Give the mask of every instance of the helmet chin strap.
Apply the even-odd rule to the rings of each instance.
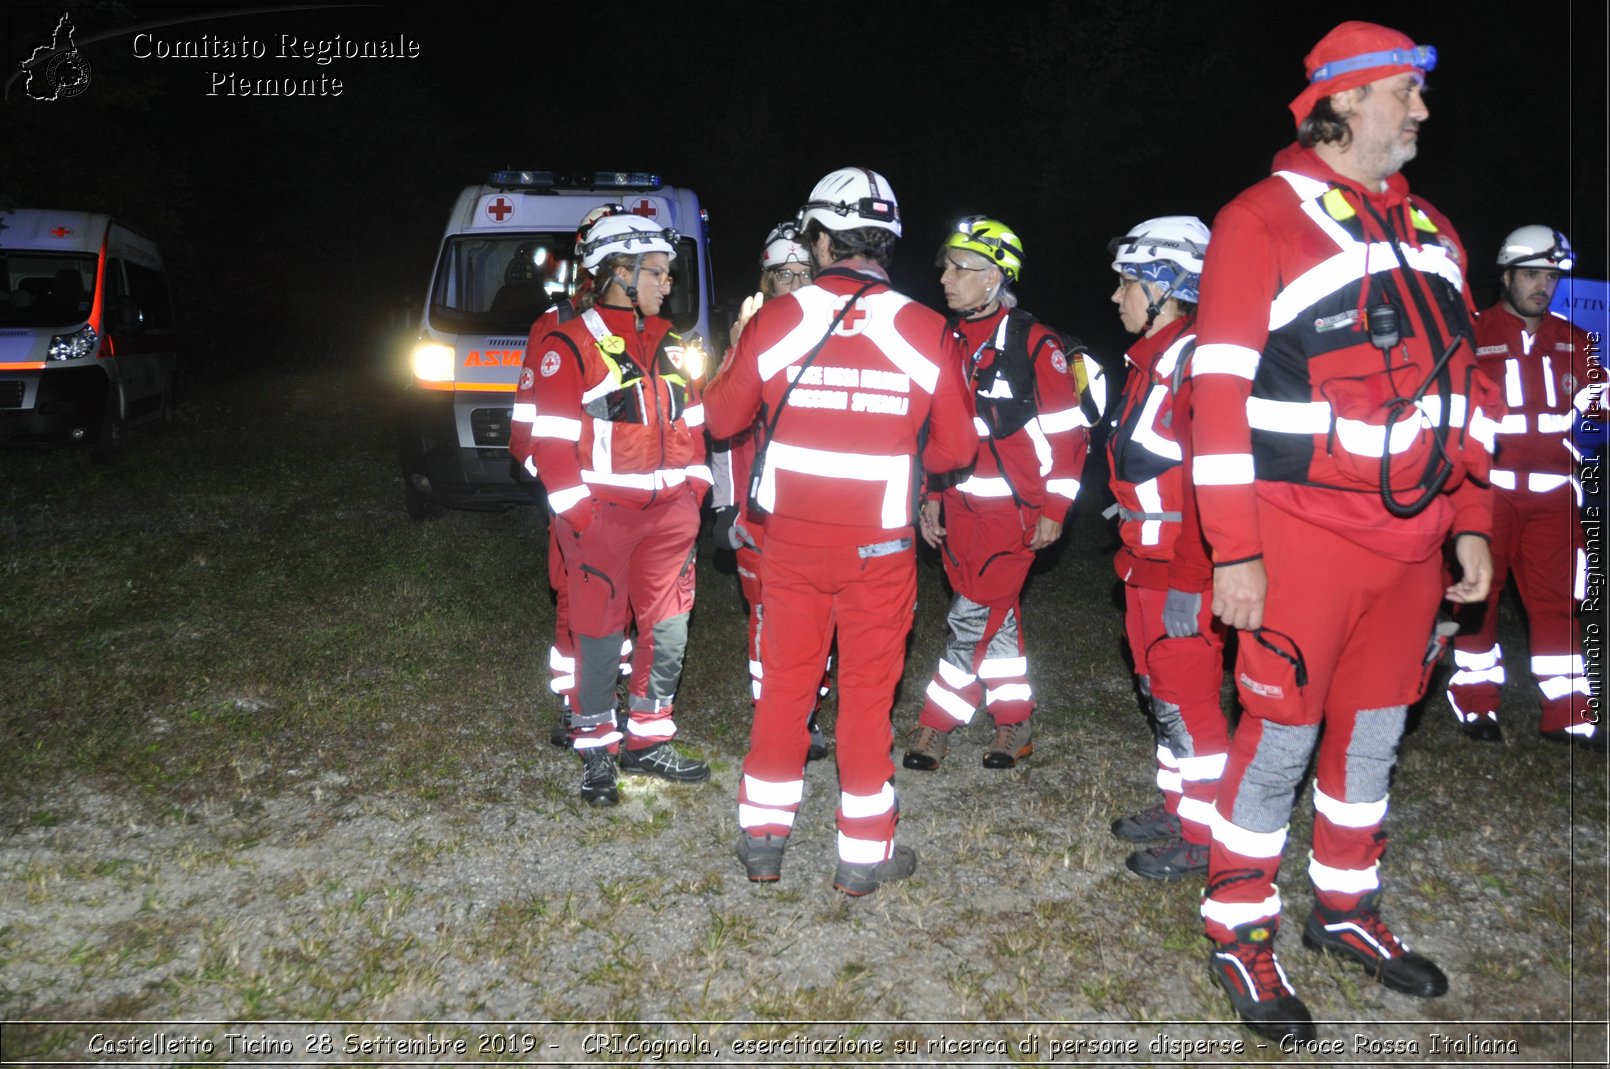
[[[633,263],[631,284],[622,285],[619,276],[614,277],[615,285],[621,285],[630,303],[635,315],[635,331],[642,334],[645,329],[645,317],[639,302],[639,292],[637,284],[641,275],[643,255],[639,255],[634,258]]]
[[[1149,302],[1147,308],[1147,318],[1141,332],[1143,336],[1150,332],[1157,317],[1160,313],[1173,287],[1172,282],[1162,285],[1156,297]]]
[[[969,320],[980,317],[988,312],[993,312],[996,306],[1000,287],[996,286],[986,297],[982,304],[968,309],[961,310],[962,317]]]

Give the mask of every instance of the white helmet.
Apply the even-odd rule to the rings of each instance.
[[[1497,265],[1504,268],[1529,267],[1550,269],[1568,272],[1573,268],[1574,260],[1571,245],[1563,233],[1543,225],[1528,225],[1515,230],[1506,237],[1498,255]]]
[[[792,223],[783,223],[774,228],[767,236],[761,259],[762,268],[771,268],[793,262],[809,266],[811,262],[808,252],[798,240],[798,232]]]
[[[1162,283],[1164,288],[1159,300],[1171,295],[1181,301],[1198,301],[1198,288],[1206,249],[1212,235],[1206,224],[1195,216],[1165,216],[1145,221],[1109,243],[1108,251],[1115,256],[1111,268],[1121,274],[1131,274],[1144,280]]]
[[[627,209],[623,205],[616,203],[600,204],[587,212],[578,225],[576,233],[575,248],[575,256],[579,259],[583,254],[583,248],[589,230],[597,220],[605,216],[625,213]]]
[[[646,218],[631,213],[601,216],[588,231],[581,249],[584,268],[592,272],[609,256],[619,254],[638,256],[654,252],[667,253],[673,260],[676,255],[675,244],[679,237],[675,230],[662,227]]]
[[[865,168],[847,167],[832,172],[820,180],[813,189],[808,200],[799,210],[795,225],[802,231],[813,218],[827,229],[837,231],[870,227],[888,230],[898,237],[902,231],[898,204],[888,182],[878,173]]]

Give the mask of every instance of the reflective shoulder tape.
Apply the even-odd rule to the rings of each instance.
[[[1306,200],[1316,199],[1324,195],[1330,188],[1326,182],[1290,171],[1278,171],[1274,174],[1288,183],[1299,198]]]
[[[1198,346],[1192,359],[1191,368],[1192,377],[1214,374],[1228,374],[1251,381],[1255,377],[1260,359],[1260,352],[1247,347],[1225,343],[1211,343]]]
[[[863,297],[860,301],[867,306],[869,322],[862,335],[872,342],[895,367],[926,393],[933,394],[940,373],[938,364],[913,346],[895,327],[895,317],[904,306],[912,302],[892,290]]]
[[[1255,469],[1252,454],[1203,454],[1193,457],[1192,480],[1197,486],[1251,485],[1255,480]]]
[[[600,315],[595,308],[590,307],[582,315],[582,321],[596,341],[601,341],[612,334]]]
[[[793,298],[798,302],[802,313],[800,321],[792,327],[785,336],[757,355],[757,366],[761,380],[768,380],[803,357],[821,340],[833,318],[833,304],[837,296],[819,287],[808,287],[794,293]]]
[[[1166,379],[1172,379],[1180,362],[1196,340],[1195,333],[1187,333],[1176,339],[1163,353],[1158,360],[1156,366],[1156,373]]]

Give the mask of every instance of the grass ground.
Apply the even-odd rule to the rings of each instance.
[[[1208,982],[1193,883],[1151,885],[1128,874],[1109,820],[1152,801],[1150,744],[1122,657],[1110,531],[1087,504],[1031,583],[1024,610],[1039,709],[1035,757],[1004,774],[979,767],[987,724],[967,729],[937,774],[900,773],[901,836],[922,858],[916,877],[855,902],[832,893],[834,781],[831,763],[814,765],[781,883],[750,886],[733,857],[735,781],[747,741],[748,691],[737,584],[721,557],[705,552],[678,717],[688,748],[712,760],[713,782],[692,788],[630,779],[619,809],[591,812],[575,798],[580,765],[546,743],[545,650],[551,627],[541,515],[532,509],[415,523],[405,517],[390,425],[393,385],[370,372],[281,368],[214,380],[184,402],[179,420],[105,468],[72,451],[6,450],[0,461],[0,1014],[3,1060],[95,1061],[92,1037],[198,1036],[215,1045],[157,1052],[163,1063],[222,1061],[237,1030],[236,1057],[259,1063],[452,1060],[455,1051],[413,1054],[427,1035],[486,1061],[713,1060],[784,1064],[865,1061],[1239,1064],[1284,1058],[1225,1021],[1227,1002]],[[1511,684],[1502,746],[1470,745],[1434,699],[1406,739],[1395,785],[1386,871],[1389,917],[1454,978],[1450,995],[1429,1004],[1396,995],[1301,949],[1294,930],[1312,900],[1301,876],[1307,793],[1292,827],[1283,960],[1335,1049],[1298,1052],[1298,1059],[1329,1064],[1603,1064],[1606,1054],[1606,771],[1603,760],[1537,742],[1531,696]],[[909,729],[941,642],[946,593],[928,562],[895,727]],[[1524,636],[1505,615],[1511,664],[1523,664]],[[590,1033],[620,1036],[621,1050],[584,1051]],[[244,1027],[170,1021],[279,1022]]]

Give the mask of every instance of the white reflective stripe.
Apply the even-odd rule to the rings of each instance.
[[[1576,653],[1568,655],[1534,655],[1531,659],[1531,671],[1536,676],[1582,675],[1584,671],[1584,658]]]
[[[1476,670],[1459,670],[1452,673],[1449,679],[1449,687],[1466,686],[1487,683],[1503,684],[1506,680],[1505,669],[1500,666],[1495,668]]]
[[[989,478],[973,475],[956,485],[958,492],[981,498],[1008,498],[1012,496],[1011,487],[1004,478]]]
[[[840,791],[840,806],[843,816],[847,819],[866,818],[879,816],[893,811],[895,806],[895,796],[892,784],[885,782],[877,794],[866,796]]]
[[[942,709],[945,713],[963,724],[970,723],[975,711],[974,706],[958,695],[935,680],[930,680],[926,690],[926,697]]]
[[[1457,289],[1463,286],[1462,272],[1439,243],[1416,248],[1398,243],[1396,252],[1391,242],[1360,243],[1333,221],[1317,201],[1308,201],[1302,209],[1336,241],[1341,251],[1304,272],[1283,288],[1270,307],[1269,330],[1273,332],[1288,325],[1326,298],[1363,278],[1366,273],[1390,274],[1398,269],[1398,255],[1415,273],[1439,275]]]
[[[576,685],[576,676],[572,674],[552,675],[549,685],[550,692],[556,695],[562,695],[575,689]]]
[[[550,438],[575,443],[581,441],[582,431],[582,422],[578,419],[550,415],[548,416],[534,416],[531,421],[533,437]]]
[[[1505,362],[1505,379],[1506,401],[1507,405],[1512,408],[1522,407],[1525,401],[1519,360],[1509,357]]]
[[[686,478],[691,479],[697,479],[707,483],[713,483],[713,476],[710,468],[706,465],[698,464],[700,465],[691,465],[683,470]]]
[[[1199,783],[1216,781],[1221,777],[1227,762],[1227,754],[1216,754],[1214,755],[1201,755],[1180,759],[1179,764],[1182,777],[1185,781]]]
[[[590,498],[590,492],[585,485],[556,491],[548,493],[548,502],[556,513],[563,514],[567,512],[576,505],[586,501]]]
[[[1585,549],[1577,549],[1576,554],[1576,561],[1573,584],[1573,599],[1579,602],[1584,601],[1587,595],[1587,558]],[[1581,503],[1580,489],[1578,495],[1578,502],[1579,508]]]
[[[1158,433],[1155,425],[1160,408],[1170,395],[1169,387],[1157,383],[1149,391],[1135,427],[1132,440],[1155,455],[1176,463],[1183,459],[1180,443],[1167,439]]]
[[[1315,889],[1342,894],[1361,894],[1379,889],[1378,866],[1372,865],[1362,870],[1351,870],[1335,868],[1318,862],[1310,855],[1308,874]],[[1358,929],[1359,934],[1369,940],[1369,934],[1362,929]]]
[[[705,426],[705,413],[704,404],[700,404],[684,407],[683,418],[687,427],[691,428]]]
[[[1348,803],[1330,796],[1316,787],[1313,793],[1313,809],[1332,823],[1342,827],[1359,829],[1375,827],[1384,821],[1388,806],[1387,796],[1376,802],[1360,803]]]
[[[533,422],[537,414],[537,407],[534,403],[526,402],[518,402],[513,405],[511,413],[511,420],[515,422],[528,423]]]
[[[764,674],[762,662],[757,659],[752,659],[748,662],[751,678],[758,680],[763,679]]]
[[[1261,902],[1250,903],[1238,902],[1222,902],[1206,896],[1201,901],[1200,914],[1204,920],[1232,929],[1261,920],[1279,917],[1281,910],[1281,900],[1278,890]]]
[[[1523,349],[1523,355],[1530,355],[1536,340],[1536,335],[1523,329],[1521,332],[1521,338]]]
[[[745,798],[751,803],[771,807],[798,806],[803,798],[804,779],[776,782],[763,780],[746,773],[742,778]]]
[[[1490,484],[1498,489],[1515,490],[1517,486],[1516,472],[1508,470],[1495,468],[1490,470],[1489,477]]]
[[[1509,413],[1496,423],[1496,434],[1524,434],[1526,430],[1526,421],[1524,415],[1519,413]]]
[[[1135,492],[1142,512],[1155,515],[1164,512],[1159,483],[1155,478],[1135,486]],[[1159,544],[1163,521],[1156,519],[1142,520],[1140,526],[1141,544],[1151,546]]]
[[[1545,408],[1553,409],[1558,407],[1555,378],[1553,370],[1551,357],[1546,354],[1542,357],[1542,366],[1545,389]]]
[[[1569,734],[1591,737],[1594,733],[1597,725],[1583,722],[1571,725],[1562,730]]]
[[[1485,414],[1483,410],[1478,408],[1470,422],[1470,434],[1491,453],[1495,447],[1499,424]]]
[[[1167,746],[1159,744],[1154,751],[1155,760],[1160,767],[1177,771],[1179,765],[1172,752]]]
[[[1049,479],[1046,483],[1047,493],[1063,497],[1069,500],[1076,500],[1081,484],[1078,479]]]
[[[955,690],[960,691],[972,685],[977,677],[965,671],[947,660],[941,659],[938,663],[937,673],[945,683]]]
[[[1540,434],[1568,434],[1576,424],[1577,414],[1574,409],[1564,413],[1540,413],[1537,418],[1537,426]]]
[[[914,384],[930,395],[934,392],[939,375],[939,366],[910,344],[895,328],[895,320],[898,313],[910,300],[892,289],[861,298],[859,304],[867,309],[866,325],[862,328],[862,336],[873,342],[887,359]]]
[[[985,680],[1019,678],[1026,674],[1027,666],[1026,657],[1013,657],[1011,658],[986,658],[979,664],[978,677]]]
[[[1550,492],[1570,484],[1570,477],[1566,475],[1539,473],[1528,473],[1527,480],[1527,489],[1532,492]]]
[[[1155,366],[1157,375],[1166,379],[1171,379],[1185,351],[1195,339],[1195,333],[1183,334],[1170,345],[1159,358]]]
[[[1496,644],[1487,650],[1481,651],[1469,652],[1455,648],[1454,653],[1454,664],[1461,668],[1475,670],[1486,670],[1499,665],[1502,658],[1501,646]]]
[[[1040,412],[1036,418],[1042,432],[1048,435],[1062,433],[1090,426],[1081,407],[1075,407],[1058,412]]]
[[[1089,398],[1099,414],[1104,414],[1107,410],[1107,385],[1105,373],[1100,364],[1095,359],[1085,360],[1081,357],[1079,361],[1085,368]]]
[[[991,705],[1013,701],[1028,701],[1032,699],[1032,689],[1027,683],[1020,683],[988,688],[986,692],[986,704]]]
[[[550,647],[549,662],[550,669],[556,672],[573,672],[575,668],[575,658],[565,655],[556,647]]]
[[[837,296],[820,287],[810,286],[792,293],[793,298],[799,303],[802,313],[800,321],[782,338],[770,348],[757,355],[757,369],[762,380],[768,380],[806,355],[822,337],[833,317],[833,306]]]
[[[1572,406],[1578,413],[1585,413],[1596,404],[1603,405],[1603,398],[1606,383],[1601,382],[1588,385],[1577,392],[1572,399]]]
[[[600,313],[594,308],[590,307],[583,312],[581,319],[595,340],[601,341],[605,338],[611,336],[611,332],[603,320]]]
[[[776,472],[782,470],[814,476],[868,482],[883,482],[885,486],[880,522],[885,529],[909,526],[910,460],[906,457],[830,451],[798,446],[774,439],[766,449],[765,463],[758,496],[761,506],[771,512],[776,507]]]
[[[1184,781],[1179,771],[1159,767],[1156,773],[1155,779],[1158,789],[1166,794],[1182,794]]]
[[[1193,457],[1192,482],[1199,486],[1248,485],[1253,484],[1255,477],[1254,461],[1251,454],[1204,454]]]
[[[1214,808],[1211,802],[1182,795],[1178,804],[1177,816],[1184,823],[1189,823],[1205,827],[1210,824]]]
[[[1585,678],[1581,676],[1555,676],[1538,680],[1539,689],[1545,698],[1551,701],[1558,701],[1573,693],[1589,696],[1590,692]]]
[[[1274,175],[1287,182],[1299,198],[1306,201],[1317,199],[1326,193],[1330,188],[1328,184],[1322,180],[1314,178],[1291,171],[1276,171]]]
[[[1411,418],[1392,424],[1388,435],[1384,426],[1349,419],[1337,418],[1334,422],[1335,436],[1344,451],[1356,457],[1381,457],[1383,449],[1389,449],[1393,455],[1404,453],[1418,441],[1422,433],[1431,429],[1423,412],[1418,418]]]
[[[1209,343],[1198,346],[1192,358],[1190,375],[1193,379],[1206,374],[1228,374],[1251,381],[1255,376],[1260,359],[1260,352],[1247,347],[1225,343]]]
[[[1306,434],[1327,434],[1330,428],[1332,414],[1330,405],[1325,401],[1289,402],[1249,396],[1246,405],[1248,425],[1254,429],[1283,433]]]
[[[980,439],[988,439],[991,435],[990,429],[985,421],[980,416],[975,416],[973,422],[975,432]]]
[[[1442,405],[1443,399],[1441,395],[1430,395],[1421,399],[1418,406],[1431,427],[1440,426],[1442,421]],[[1454,394],[1450,405],[1448,422],[1451,427],[1463,427],[1466,421],[1467,409],[1467,398],[1462,394]]]
[[[618,371],[610,371],[601,381],[590,388],[583,391],[580,402],[584,405],[599,399],[621,388],[621,384]]]
[[[838,836],[838,849],[839,859],[848,864],[856,865],[880,863],[888,857],[892,845],[889,841],[879,840],[865,840],[852,838],[840,832]]]
[[[675,724],[669,716],[651,721],[643,722],[628,718],[627,727],[628,734],[637,738],[647,738],[664,739],[673,737],[676,732]]]
[[[1261,859],[1278,858],[1282,853],[1287,837],[1287,826],[1270,833],[1255,832],[1239,827],[1215,812],[1215,818],[1211,824],[1214,841],[1232,852],[1245,857]]]
[[[683,469],[665,469],[650,473],[619,474],[607,471],[583,469],[582,476],[585,483],[649,491],[655,491],[685,484],[687,476]]]
[[[581,750],[604,747],[621,742],[623,738],[622,732],[612,730],[599,738],[584,737],[575,739],[572,744],[574,749]]]
[[[1038,464],[1038,473],[1042,478],[1050,472],[1053,460],[1051,446],[1037,422],[1031,421],[1024,426],[1021,432],[1027,436],[1033,447]]]
[[[738,823],[743,830],[770,825],[781,825],[792,829],[795,819],[795,813],[789,810],[764,808],[740,803],[738,807]]]
[[[533,457],[527,456],[522,464],[525,470],[534,477],[538,477],[538,470]]]

